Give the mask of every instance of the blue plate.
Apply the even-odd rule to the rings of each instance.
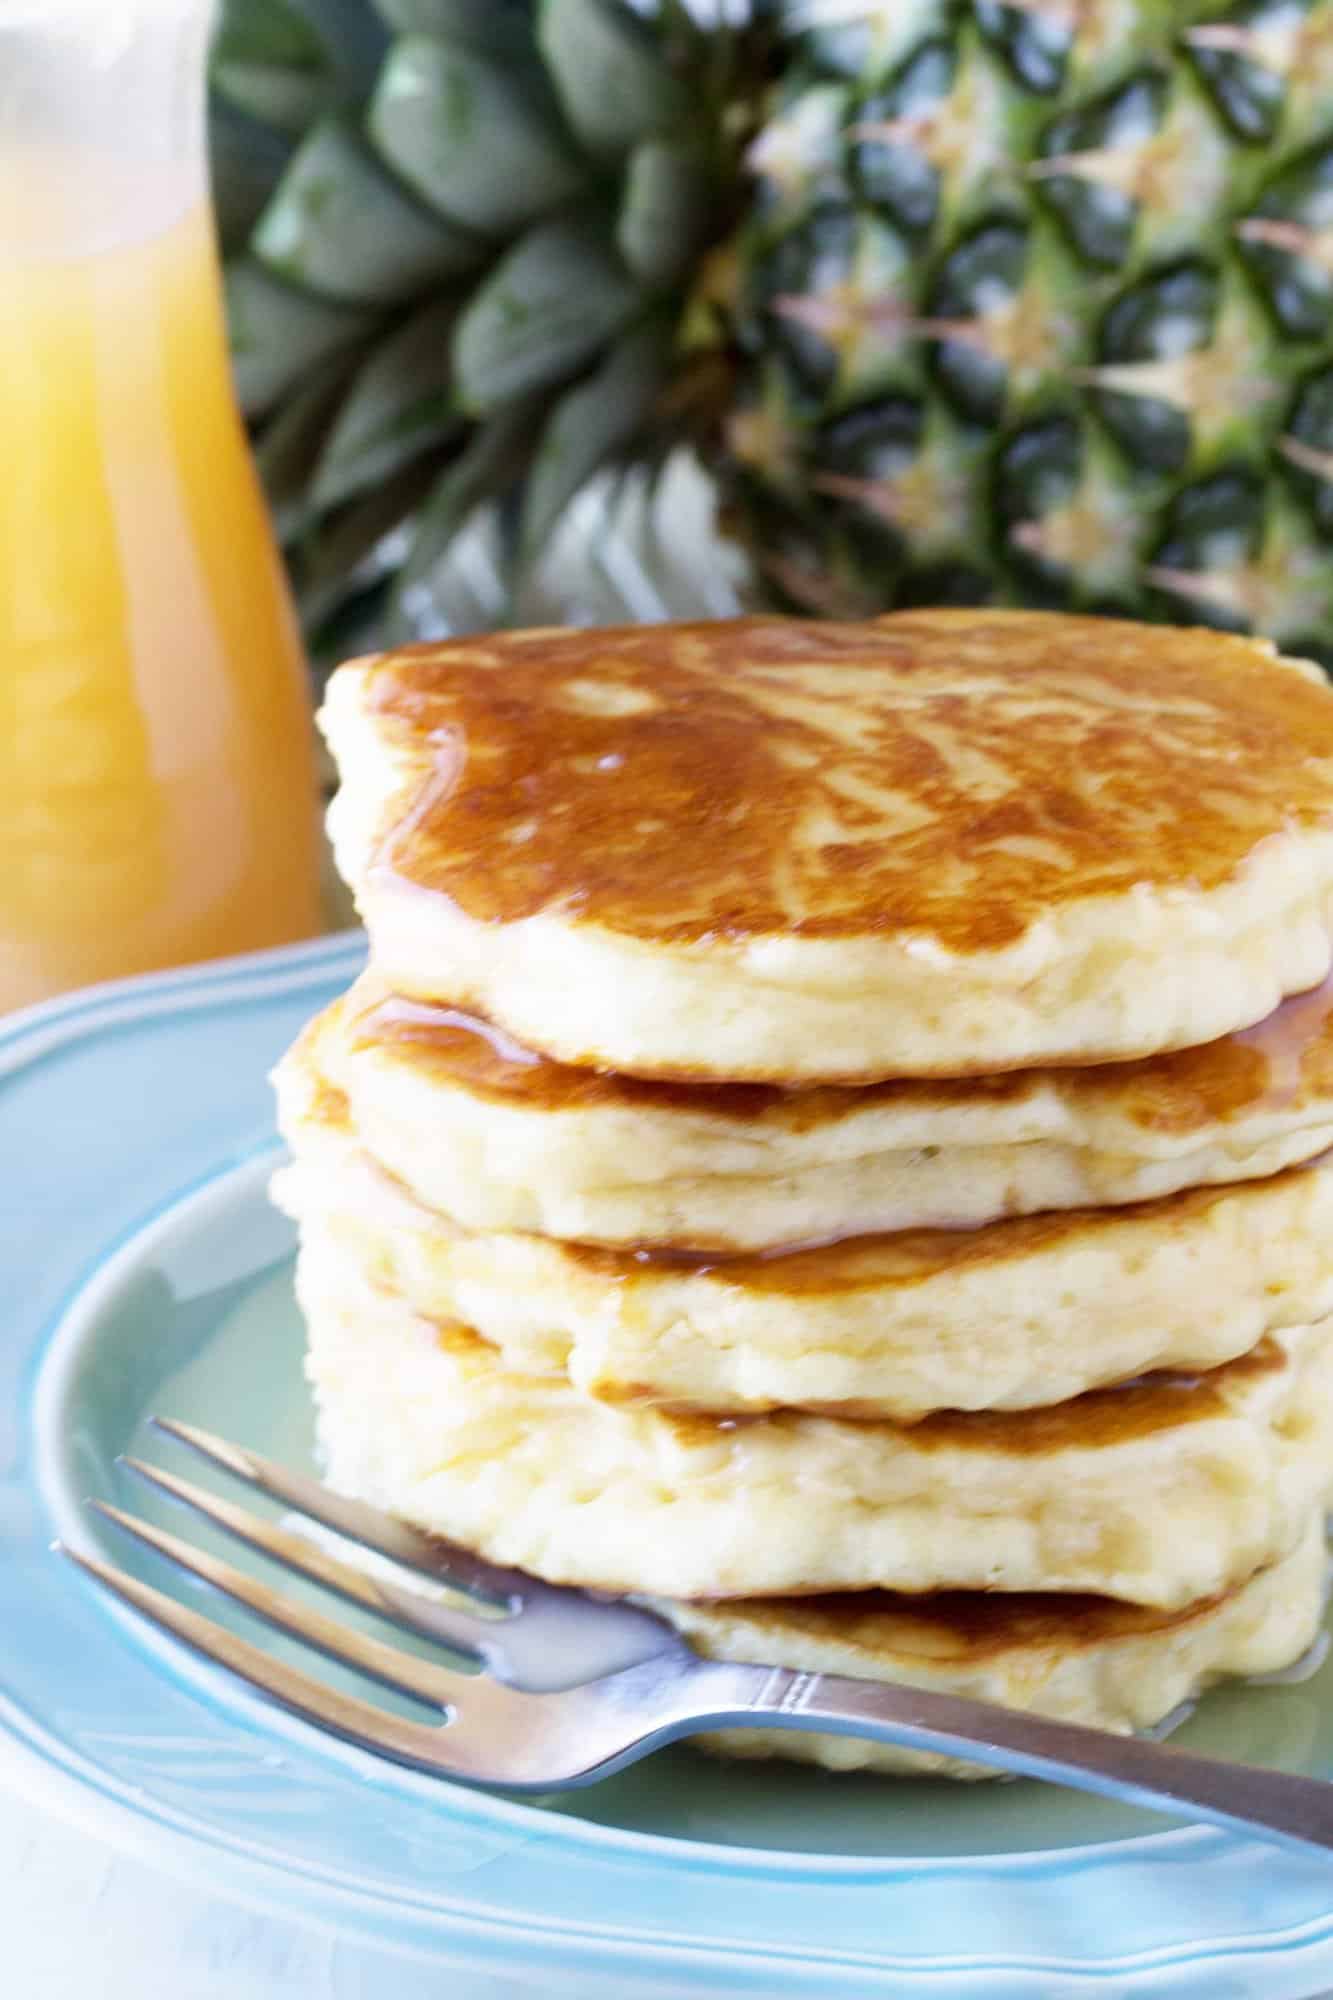
[[[588,1791],[532,1804],[428,1782],[338,1745],[278,1713],[116,1610],[48,1550],[57,1534],[176,1583],[87,1517],[89,1494],[150,1506],[114,1461],[131,1447],[166,1459],[173,1447],[142,1432],[149,1410],[190,1418],[299,1461],[311,1450],[286,1227],[263,1192],[276,1152],[265,1074],[302,1021],[350,981],[363,957],[355,937],[99,989],[0,1025],[0,1121],[6,1166],[0,1222],[6,1308],[0,1351],[0,1778],[125,1846],[222,1891],[431,1954],[460,1969],[449,1990],[463,2000],[470,1966],[598,2000],[627,1994],[930,1995],[936,2000],[1060,2000],[1090,1991],[1228,2000],[1301,2000],[1333,1981],[1333,1865],[1024,1782],[966,1789],[825,1776],[779,1765],[724,1767],[681,1747]],[[1232,1689],[1209,1698],[1184,1734],[1195,1746],[1326,1775],[1333,1767],[1333,1667],[1298,1686]]]

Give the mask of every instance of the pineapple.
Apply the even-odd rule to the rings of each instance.
[[[666,1],[641,14],[614,0],[225,0],[213,61],[214,154],[238,381],[309,626],[334,647],[366,620],[408,634],[434,567],[471,509],[498,502],[516,566],[531,560],[582,483],[607,464],[658,464],[682,438],[699,449],[768,599],[801,612],[855,616],[918,601],[1030,603],[1260,631],[1333,664],[1333,0],[770,0],[724,28]]]

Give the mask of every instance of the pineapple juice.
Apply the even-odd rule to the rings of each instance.
[[[168,189],[123,161],[80,159],[70,150],[0,149],[0,1009],[80,983],[306,936],[319,927],[313,761],[300,643],[229,380],[216,252],[206,196],[194,190],[172,214]]]

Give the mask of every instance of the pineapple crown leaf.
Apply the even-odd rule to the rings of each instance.
[[[459,436],[466,421],[456,402],[449,348],[459,308],[447,296],[418,309],[362,362],[347,387],[311,477],[310,496],[315,509],[331,509],[378,486],[439,445]]]
[[[692,101],[687,86],[665,61],[663,47],[647,23],[621,5],[608,5],[605,0],[540,0],[537,18],[537,42],[574,137],[593,160],[619,160],[644,138],[654,138],[688,125]]]
[[[430,207],[451,221],[482,236],[501,239],[578,194],[586,183],[586,171],[569,140],[552,93],[539,70],[466,44],[433,37],[407,36],[394,42],[373,90],[366,119],[370,136],[387,161]]]
[[[473,506],[523,488],[512,547],[526,561],[580,484],[623,452],[647,450],[647,424],[671,378],[680,290],[720,226],[738,149],[735,38],[701,27],[682,6],[650,18],[612,0],[277,0],[265,27],[266,0],[224,0],[213,60],[215,163],[230,184],[238,143],[238,64],[254,108],[273,110],[263,174],[252,173],[233,200],[232,242],[248,224],[247,250],[228,269],[233,348],[244,406],[259,426],[258,453],[310,623],[327,633],[341,564],[347,595],[404,625],[403,602]],[[396,496],[410,498],[417,525],[387,593],[375,581],[382,555],[367,539]]]
[[[392,306],[417,299],[428,288],[476,268],[487,256],[485,244],[428,208],[395,176],[348,113],[334,113],[319,121],[304,137],[252,232],[253,251],[274,273],[327,298],[374,307]]]
[[[290,134],[300,134],[322,112],[359,98],[365,77],[378,63],[388,40],[383,24],[362,0],[225,0],[215,31],[211,69],[213,90],[225,101],[264,124]]]
[[[631,321],[640,305],[640,294],[608,240],[605,219],[597,208],[584,207],[536,224],[496,265],[472,299],[459,324],[453,356],[461,405],[473,415],[489,414],[520,396],[555,387],[588,363]]]
[[[545,425],[524,491],[518,538],[519,562],[525,567],[535,562],[565,507],[594,473],[634,443],[649,419],[667,376],[671,345],[670,327],[661,320],[649,320],[623,334],[589,376],[564,393]]]

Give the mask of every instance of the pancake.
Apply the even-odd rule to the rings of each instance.
[[[759,1597],[868,1589],[1094,1592],[1169,1609],[1225,1591],[1292,1546],[1333,1482],[1333,1321],[1268,1337],[1253,1352],[1201,1377],[1160,1376],[1042,1410],[1001,1415],[941,1413],[911,1428],[785,1412],[748,1419],[713,1419],[650,1408],[615,1408],[584,1397],[562,1378],[516,1374],[470,1328],[430,1321],[373,1284],[342,1245],[308,1225],[297,1270],[323,1461],[332,1486],[548,1580],[676,1598]]]
[[[1278,658],[1267,641],[1035,612],[914,611],[861,625],[759,619],[601,631],[518,632],[407,648],[343,667],[330,682],[322,721],[343,780],[329,820],[340,868],[357,895],[380,974],[401,994],[476,1010],[534,1049],[571,1064],[683,1079],[857,1082],[1130,1058],[1206,1042],[1258,1020],[1329,973],[1333,876],[1333,698],[1315,667]]]
[[[725,1253],[890,1230],[975,1227],[1012,1215],[1141,1201],[1191,1187],[1262,1178],[1333,1148],[1333,980],[1288,1001],[1262,1023],[1200,1047],[1128,1063],[947,1082],[897,1081],[857,1088],[663,1084],[551,1062],[473,1015],[396,997],[370,973],[325,1015],[311,1042],[322,1070],[347,1096],[364,1146],[426,1204],[477,1230],[534,1232],[601,1245],[673,1247]]]
[[[583,1392],[613,1403],[653,1403],[734,1415],[788,1406],[909,1422],[940,1408],[1014,1409],[1047,1404],[1151,1369],[1208,1367],[1244,1353],[1266,1333],[1333,1314],[1333,1168],[1294,1169],[1267,1181],[1181,1193],[1139,1206],[1023,1217],[972,1231],[918,1231],[866,1237],[782,1256],[753,1255],[722,1260],[595,1249],[530,1235],[471,1232],[421,1205],[359,1147],[345,1097],[322,1079],[302,1043],[279,1071],[280,1118],[296,1162],[274,1182],[275,1197],[302,1225],[336,1239],[374,1277],[428,1317],[471,1324],[519,1371],[567,1375]]]
[[[883,1593],[695,1605],[654,1599],[652,1607],[672,1620],[698,1650],[714,1658],[890,1681],[990,1702],[1120,1733],[1152,1729],[1221,1679],[1278,1672],[1300,1660],[1320,1637],[1327,1565],[1322,1519],[1314,1516],[1292,1552],[1219,1597],[1164,1614],[1102,1598],[953,1593],[914,1599]],[[832,1768],[976,1779],[998,1775],[995,1769],[930,1753],[910,1752],[849,1737],[770,1730],[735,1730],[700,1739],[708,1747],[733,1756],[783,1756]]]

